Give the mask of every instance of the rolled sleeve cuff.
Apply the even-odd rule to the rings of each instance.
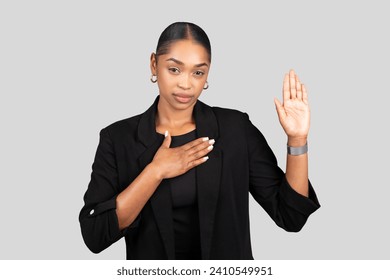
[[[310,182],[309,182],[309,197],[306,197],[300,194],[293,189],[288,182],[285,176],[284,177],[281,186],[280,190],[280,194],[286,203],[288,205],[292,208],[303,214],[308,216],[317,210],[320,206],[320,205],[315,192]]]
[[[108,219],[113,222],[110,226],[110,228],[114,229],[118,229],[118,234],[122,235],[122,236],[126,234],[129,229],[135,228],[139,225],[141,217],[140,213],[135,220],[127,227],[121,230],[119,230],[119,224],[117,215],[115,209],[116,211],[116,196],[111,199],[107,201],[98,204],[93,208],[91,209],[89,213],[89,217],[92,218],[101,214],[108,211],[107,215],[112,215],[112,219]]]

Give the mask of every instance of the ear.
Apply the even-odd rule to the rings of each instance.
[[[157,64],[156,55],[154,52],[151,54],[150,61],[150,67],[152,75],[156,75],[157,73]]]

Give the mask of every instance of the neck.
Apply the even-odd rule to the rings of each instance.
[[[157,107],[158,109],[156,117],[156,128],[158,132],[163,133],[167,130],[172,134],[180,133],[184,133],[188,130],[192,130],[195,126],[195,122],[193,116],[193,109],[195,104],[187,109],[181,110],[176,109],[166,104],[160,99]]]

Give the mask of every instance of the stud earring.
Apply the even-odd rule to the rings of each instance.
[[[209,85],[207,81],[206,82],[203,88],[205,90],[207,90],[209,87]]]

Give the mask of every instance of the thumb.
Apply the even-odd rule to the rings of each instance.
[[[162,144],[163,147],[168,148],[170,147],[171,141],[171,136],[167,130],[165,132],[165,136],[164,140]]]
[[[286,113],[285,112],[283,106],[280,101],[276,98],[274,98],[274,101],[276,108],[279,118],[284,118]]]

